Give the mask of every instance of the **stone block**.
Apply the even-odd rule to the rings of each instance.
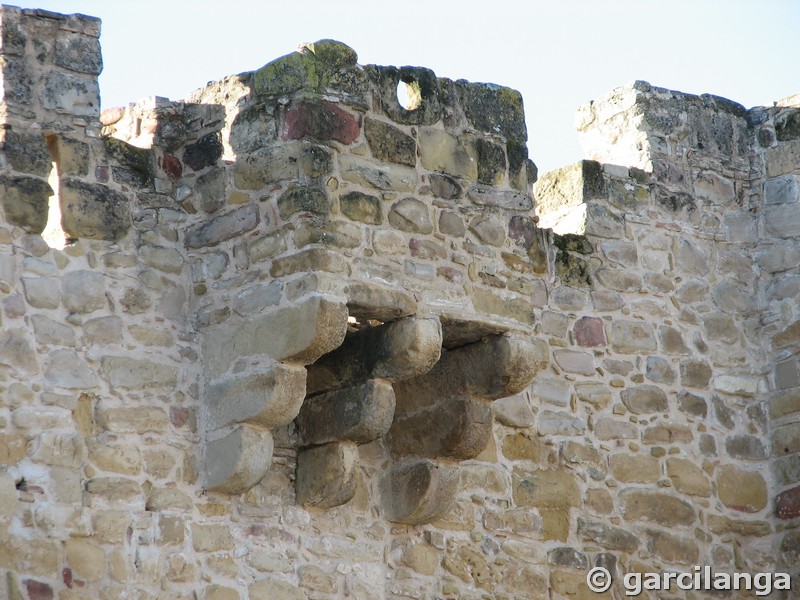
[[[248,591],[250,600],[272,600],[278,598],[282,600],[307,600],[307,595],[301,589],[294,585],[285,581],[279,580],[264,580],[248,585]]]
[[[667,412],[669,405],[667,397],[664,391],[656,386],[648,385],[642,385],[626,389],[621,392],[621,399],[623,403],[629,411],[636,415],[660,412]]]
[[[268,471],[272,460],[273,444],[272,436],[269,431],[259,429],[245,424],[237,426],[225,436],[206,443],[204,469],[205,467],[204,489],[235,495],[244,493],[262,480]]]
[[[657,347],[655,334],[653,330],[653,326],[649,323],[637,321],[615,320],[612,324],[610,334],[610,341],[613,351],[625,354],[647,354],[654,353]]]
[[[40,234],[47,226],[49,197],[53,195],[53,191],[49,184],[44,180],[32,177],[14,177],[3,174],[0,178],[0,194],[5,220],[10,224],[20,227],[28,233]]]
[[[391,521],[412,525],[429,523],[441,518],[449,511],[455,499],[459,483],[459,473],[456,466],[425,460],[423,461],[393,465],[383,484],[388,494],[383,495],[387,517]]]
[[[771,235],[780,238],[795,238],[800,236],[800,203],[791,203],[793,204],[778,205],[765,210],[762,217],[766,232]]]
[[[717,488],[717,493],[721,502],[727,507],[737,511],[751,513],[759,512],[767,506],[768,498],[767,486],[763,477],[759,472],[746,470],[734,465],[723,465],[718,469],[716,478]]]
[[[342,195],[339,199],[340,211],[347,217],[352,220],[368,224],[379,225],[383,223],[383,211],[381,201],[378,197],[355,191]]]
[[[508,320],[525,325],[531,325],[535,322],[534,306],[530,300],[513,295],[502,295],[476,286],[472,295],[472,302],[475,309],[479,314],[496,316],[504,320]]]
[[[63,178],[60,187],[60,201],[62,217],[62,226],[68,237],[79,239],[90,239],[111,241],[115,242],[121,240],[128,232],[132,223],[130,199],[119,192],[100,184],[92,184],[71,178]]]
[[[344,144],[351,144],[360,136],[360,129],[358,120],[354,115],[332,102],[312,97],[298,102],[289,108],[285,115],[282,136],[284,140],[297,140],[306,137],[310,137],[320,141],[327,141],[334,140]]]
[[[685,459],[673,458],[667,459],[667,473],[675,489],[682,493],[693,496],[708,497],[711,493],[711,485],[704,471],[693,461]]]
[[[506,398],[499,399],[492,403],[492,407],[496,420],[503,425],[510,427],[521,428],[526,428],[532,426],[535,422],[535,416],[524,393],[522,393]]]
[[[65,547],[66,562],[69,566],[76,577],[88,582],[92,582],[100,580],[105,575],[106,569],[106,558],[104,550],[100,546],[95,544],[88,540],[79,538],[72,538],[66,542]]]
[[[404,290],[390,288],[367,282],[351,282],[344,288],[349,316],[354,317],[359,320],[366,320],[373,319],[383,322],[390,322],[417,313],[417,303],[414,296]]]
[[[446,174],[455,177],[464,178],[475,181],[478,176],[478,156],[475,137],[466,135],[456,136],[446,131],[426,128],[420,131],[418,137],[421,164],[425,169]]]
[[[655,531],[651,530],[647,532],[647,547],[649,552],[667,562],[671,564],[679,564],[692,565],[696,564],[699,556],[699,548],[697,542],[692,539],[685,536],[681,536],[662,531]]]
[[[784,491],[777,496],[776,503],[776,509],[775,514],[779,519],[788,520],[800,517],[800,485]]]
[[[98,407],[95,416],[97,424],[104,430],[114,433],[134,433],[143,434],[149,432],[162,433],[169,427],[169,418],[163,408],[156,406],[152,407],[140,406],[138,407],[118,407],[112,408]]]
[[[394,414],[395,401],[394,390],[390,384],[381,380],[371,380],[359,385],[313,396],[306,400],[296,420],[301,446],[318,445],[336,441],[348,441],[364,443],[380,438],[389,430]]]
[[[633,554],[639,546],[639,537],[627,530],[598,522],[592,522],[579,517],[577,523],[577,531],[579,538],[585,541],[597,544],[603,548],[608,550],[624,552],[628,554]]]
[[[298,452],[297,461],[297,478],[296,482],[297,500],[301,505],[322,508],[332,508],[349,502],[355,494],[358,482],[359,466],[357,445],[352,442],[335,442],[305,449]]]
[[[323,357],[309,368],[307,388],[309,394],[320,391],[345,387],[371,379],[379,378],[397,381],[427,372],[438,360],[441,352],[442,330],[439,320],[435,318],[407,317],[382,326],[369,327],[347,337],[339,348]]]
[[[96,77],[79,76],[64,72],[52,70],[45,77],[43,94],[41,100],[44,108],[55,112],[84,117],[100,117],[100,95],[98,83]]]
[[[486,447],[492,434],[492,416],[489,403],[484,400],[458,396],[432,396],[441,399],[433,402],[426,408],[409,413],[397,414],[393,422],[389,434],[391,451],[396,457],[411,456],[464,460],[477,457]],[[399,405],[401,392],[396,391]]]
[[[138,359],[120,356],[104,356],[101,361],[101,373],[112,387],[128,389],[141,389],[153,387],[172,387],[177,383],[178,367],[164,362],[156,362],[145,359]]]
[[[95,271],[80,270],[67,273],[61,278],[62,298],[63,303],[69,311],[81,314],[89,313],[107,306],[108,302],[105,296],[104,278],[103,274]]]
[[[772,431],[772,454],[775,456],[783,456],[791,454],[800,453],[800,422],[790,423],[790,424],[775,426]]]
[[[387,123],[367,118],[364,125],[364,132],[373,157],[383,162],[386,161],[416,167],[416,143],[414,139],[404,133],[399,129]]]
[[[314,295],[299,303],[240,322],[227,322],[206,332],[202,342],[203,356],[207,378],[216,378],[227,370],[232,361],[240,357],[259,355],[265,355],[277,361],[308,364],[339,346],[344,339],[347,326],[347,309],[344,303]]]
[[[620,495],[623,517],[628,521],[647,521],[657,523],[665,527],[688,526],[695,522],[696,514],[691,504],[674,496],[661,492],[641,490],[631,488],[622,491]]]
[[[530,211],[533,207],[533,201],[530,194],[478,185],[470,187],[467,191],[467,196],[475,205],[486,207],[494,207],[506,210],[525,211]]]
[[[235,542],[228,526],[215,524],[192,523],[190,528],[192,537],[192,546],[195,552],[216,552],[220,551],[233,550]]]
[[[574,476],[571,472],[559,470],[546,470],[542,469],[533,471],[515,467],[512,478],[513,498],[516,505],[522,507],[535,507],[541,509],[559,509],[574,508],[580,506],[581,494]]]
[[[364,158],[347,154],[338,154],[337,160],[342,178],[346,181],[367,187],[385,191],[406,192],[414,192],[418,181],[418,174],[416,170],[410,167],[398,165],[389,165]]]
[[[247,204],[239,208],[227,212],[210,220],[191,227],[186,231],[185,240],[186,247],[194,249],[216,245],[223,241],[228,240],[254,229],[260,221],[259,208],[257,204]]]
[[[660,479],[661,475],[661,468],[658,459],[650,456],[642,455],[630,455],[614,454],[609,459],[609,466],[615,478],[622,483],[654,483]]]
[[[775,204],[788,204],[798,202],[798,177],[793,175],[789,175],[766,180],[764,187],[764,201],[766,205]]]
[[[393,204],[388,215],[388,221],[394,227],[403,231],[415,233],[430,234],[433,230],[433,225],[430,216],[430,209],[424,202],[411,197],[407,197]]]
[[[261,148],[238,157],[234,169],[234,185],[241,190],[257,190],[277,182],[318,177],[329,174],[332,168],[332,161],[330,151],[318,145],[305,141],[296,141],[283,144],[273,148]]]
[[[297,416],[305,396],[306,371],[303,367],[275,363],[269,366],[253,367],[247,371],[225,376],[208,383],[205,388],[205,403],[208,429],[212,430],[236,423],[248,422],[270,429],[289,424]]]

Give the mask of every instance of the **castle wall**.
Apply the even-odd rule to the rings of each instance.
[[[800,534],[800,414],[798,356],[798,108],[747,109],[721,98],[682,94],[636,82],[580,109],[579,127],[591,159],[540,177],[528,159],[521,97],[510,88],[438,78],[427,68],[363,66],[346,45],[324,39],[251,72],[210,84],[181,101],[153,98],[100,114],[96,77],[101,67],[96,19],[1,7],[0,12],[3,143],[0,153],[0,536],[0,589],[10,598],[198,598],[208,600],[279,598],[604,598],[585,587],[592,566],[608,567],[622,596],[622,574],[709,565],[722,572],[791,571],[796,589]],[[58,251],[43,241],[49,198],[55,196],[69,245]],[[400,107],[395,87],[407,83],[417,104]]]

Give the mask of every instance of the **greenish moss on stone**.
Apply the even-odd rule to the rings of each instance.
[[[556,253],[555,266],[556,273],[561,280],[562,284],[577,287],[591,287],[592,281],[588,264],[585,260],[567,252],[560,251]]]

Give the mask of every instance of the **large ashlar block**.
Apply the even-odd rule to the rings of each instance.
[[[384,500],[388,520],[412,525],[432,522],[441,517],[448,511],[456,496],[460,478],[459,471],[456,465],[423,460],[418,462],[393,466],[384,483]]]
[[[394,414],[395,400],[393,388],[387,381],[373,380],[354,387],[323,393],[307,399],[297,419],[301,446],[318,445],[336,441],[369,442],[379,438],[389,431]]]
[[[368,328],[350,336],[334,351],[324,356],[308,369],[307,393],[311,394],[324,390],[339,389],[371,379],[384,379],[396,381],[424,373],[431,369],[441,355],[442,329],[438,318],[409,317],[383,326]]]
[[[239,425],[225,436],[207,443],[205,459],[205,489],[234,495],[243,493],[261,481],[268,471],[271,463],[273,448],[273,441],[271,432],[247,425]]]
[[[454,397],[446,396],[428,408],[415,412],[410,415],[396,418],[390,430],[390,442],[392,454],[397,457],[412,456],[466,460],[476,457],[485,449],[492,433],[492,414],[490,404],[486,400],[467,397]]]
[[[276,363],[268,366],[222,378],[209,384],[205,391],[208,429],[212,430],[235,423],[247,422],[268,428],[280,427],[289,423],[297,416],[305,396],[306,369],[302,367]]]
[[[222,325],[207,332],[202,343],[207,378],[215,378],[225,372],[233,361],[241,357],[257,355],[265,355],[277,361],[309,364],[340,345],[346,333],[348,312],[344,302],[320,296],[312,296],[301,303],[244,321]]]
[[[330,508],[344,504],[354,497],[358,480],[358,448],[354,442],[336,442],[299,451],[297,458],[297,475],[296,486],[298,502],[306,506],[313,506],[321,508]]]

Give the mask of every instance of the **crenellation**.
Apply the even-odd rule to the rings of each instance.
[[[722,572],[789,571],[796,590],[800,491],[800,316],[797,304],[800,151],[796,98],[749,110],[721,97],[689,95],[636,81],[580,108],[577,125],[589,158],[540,177],[527,152],[522,98],[508,87],[441,78],[425,67],[360,66],[354,49],[330,39],[308,44],[253,71],[210,83],[179,102],[157,97],[100,112],[97,76],[102,68],[97,18],[2,7],[0,11],[0,318],[0,588],[12,598],[339,598],[599,598],[625,595],[624,573],[690,570],[705,563]],[[605,566],[615,577],[611,591],[594,595],[585,584],[591,566]],[[60,221],[67,243],[59,249],[40,234]],[[409,92],[405,106],[397,96],[398,84]]]

